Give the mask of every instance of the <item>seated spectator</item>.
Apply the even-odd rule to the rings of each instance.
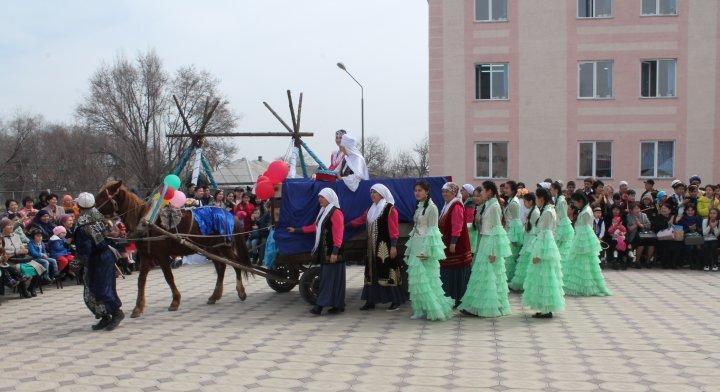
[[[56,226],[53,230],[53,234],[48,243],[49,256],[57,261],[58,269],[59,273],[64,273],[74,278],[76,274],[68,268],[70,264],[74,259],[74,257],[66,246],[65,240],[67,232],[64,226]]]
[[[195,187],[195,192],[193,196],[193,200],[194,199],[198,202],[198,206],[204,206],[205,194],[204,187],[200,186],[199,185],[196,189]]]
[[[23,226],[28,226],[29,224],[35,216],[37,214],[38,210],[33,207],[34,202],[32,198],[28,197],[25,197],[22,202],[23,206],[20,210],[20,213],[24,215]]]
[[[705,195],[698,197],[697,207],[697,211],[699,216],[706,219],[709,215],[709,210],[712,208],[720,208],[720,199],[716,195],[716,187],[709,184],[705,186]]]
[[[267,237],[269,231],[267,229],[271,224],[271,217],[265,203],[261,203],[258,209],[255,210],[253,214],[253,220],[255,223],[252,227],[253,231],[248,235],[247,246],[250,251],[251,261],[255,263],[260,263],[260,257],[261,253],[259,247]]]
[[[709,210],[708,217],[704,219],[702,224],[704,239],[704,254],[705,262],[704,271],[718,271],[717,256],[718,245],[720,234],[720,210],[714,207]]]
[[[8,263],[9,257],[5,254],[4,249],[0,245],[0,285],[3,285],[11,289],[16,289],[22,298],[30,298],[31,296],[27,289],[30,282],[30,278],[24,276],[14,267]]]
[[[667,239],[665,240],[658,238],[656,249],[656,259],[663,268],[677,268],[677,262],[676,258],[680,245],[684,245],[672,239]],[[675,220],[672,203],[666,202],[660,206],[659,214],[657,214],[651,222],[652,229],[656,234],[672,228]]]
[[[635,251],[635,261],[634,259],[635,268],[649,267],[654,252],[655,240],[647,238],[641,238],[641,233],[651,230],[651,223],[646,213],[642,212],[640,204],[634,203],[630,203],[630,213],[627,217],[628,232],[627,241]]]
[[[52,194],[47,197],[48,205],[43,209],[49,213],[50,219],[53,223],[57,223],[61,216],[65,214],[65,210],[62,206],[58,205],[58,197],[56,194]]]
[[[692,205],[696,207],[697,208],[698,201],[700,196],[700,191],[698,186],[696,185],[690,185],[688,188],[688,195],[685,199],[685,205]]]
[[[14,221],[24,220],[24,216],[20,211],[17,201],[12,199],[8,199],[5,203],[6,211],[1,216],[0,214],[0,219],[7,218]]]
[[[676,223],[684,228],[683,229],[686,236],[690,234],[702,235],[702,219],[696,215],[696,208],[694,204],[689,204],[685,207],[683,216],[678,219]],[[703,245],[684,245],[685,252],[684,254],[689,264],[691,269],[701,270],[704,264],[701,256],[701,252],[703,248]]]
[[[23,244],[18,235],[14,233],[13,222],[7,219],[0,221],[0,226],[2,233],[3,260],[18,269],[22,276],[34,279],[46,271],[42,265],[33,262],[29,255],[27,246]],[[35,297],[35,279],[27,287],[29,294]]]
[[[50,193],[47,191],[41,191],[38,197],[38,201],[34,204],[34,209],[39,211],[40,210],[44,209],[48,204],[47,199]]]
[[[655,216],[658,212],[656,206],[652,197],[650,193],[646,193],[642,198],[640,202],[641,212],[646,214],[646,215],[651,222]]]
[[[617,269],[621,268],[626,271],[628,262],[627,257],[627,244],[625,240],[627,229],[623,221],[624,217],[622,215],[620,203],[613,205],[611,223],[607,231],[610,237],[609,242],[610,246],[608,250],[608,257],[613,269]]]
[[[70,214],[74,216],[74,217],[78,217],[79,215],[79,208],[76,204],[74,199],[71,194],[67,194],[63,196],[62,202],[62,206],[64,210],[64,214]]]
[[[43,242],[47,242],[53,234],[53,230],[55,226],[51,219],[50,214],[47,210],[40,210],[36,215],[31,224],[30,229],[36,229],[40,231],[42,235]]]
[[[213,198],[212,205],[216,207],[225,208],[225,203],[224,199],[225,199],[224,195],[224,191],[220,189],[219,189],[215,191]]]
[[[242,197],[241,203],[236,206],[235,213],[237,217],[243,216],[243,224],[246,231],[251,230],[252,224],[252,216],[255,206],[251,203],[251,199],[249,194],[245,193]],[[244,211],[244,215],[239,213]]]
[[[33,229],[30,233],[32,239],[28,246],[29,255],[31,256],[34,261],[42,265],[46,270],[42,277],[46,283],[52,283],[58,277],[59,273],[57,260],[49,256],[46,246],[42,239],[42,233],[37,229]]]
[[[226,195],[225,200],[225,209],[232,213],[234,211],[236,203],[235,202],[235,195],[232,191]]]

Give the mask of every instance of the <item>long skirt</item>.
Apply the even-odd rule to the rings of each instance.
[[[373,304],[382,304],[387,303],[402,304],[407,301],[407,296],[402,285],[394,286],[382,286],[378,284],[373,284],[371,285],[365,285],[362,292],[361,299]]]
[[[84,292],[84,300],[89,310],[98,318],[113,314],[123,305],[116,291],[116,280],[115,257],[109,249],[98,254],[93,254],[90,258],[85,267]]]
[[[446,295],[459,302],[466,292],[472,268],[472,265],[468,265],[460,268],[443,268],[441,262],[440,272],[442,287]]]
[[[338,262],[336,263],[323,263],[320,267],[320,292],[316,301],[316,306],[327,307],[334,307],[340,309],[345,309],[346,275],[346,266],[344,262]]]

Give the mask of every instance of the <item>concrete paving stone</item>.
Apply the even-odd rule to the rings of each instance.
[[[37,392],[44,391],[50,391],[55,389],[59,387],[58,383],[50,381],[31,381],[27,382],[24,382],[14,386],[13,388],[17,391]]]
[[[653,384],[650,389],[654,392],[699,392],[703,390],[693,385],[685,384]]]
[[[605,382],[599,385],[604,390],[616,392],[640,392],[647,391],[650,389],[646,386],[638,383],[618,382]]]
[[[580,381],[554,381],[550,383],[550,387],[562,391],[592,391],[598,389],[598,385],[590,382]]]

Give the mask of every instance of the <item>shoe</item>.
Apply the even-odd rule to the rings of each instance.
[[[536,318],[551,318],[553,317],[552,312],[546,313],[543,314],[538,312],[531,317]]]
[[[702,269],[705,271],[710,271],[710,267],[708,266],[706,266]]]
[[[373,303],[367,302],[358,310],[365,311],[370,310],[374,310],[375,308],[375,304]]]
[[[34,283],[30,283],[27,288],[27,292],[29,293],[31,297],[37,297],[37,296]]]
[[[332,307],[328,310],[328,314],[338,314],[344,312],[345,309],[344,308],[340,308]]]
[[[417,314],[413,314],[411,317],[412,320],[417,320],[425,318],[425,316],[423,315]]]
[[[124,312],[121,311],[123,310],[118,309],[112,316],[112,318],[108,324],[105,328],[106,329],[104,330],[111,331],[117,328],[122,320],[125,318]]]
[[[720,270],[719,267],[716,266],[712,268],[712,271],[718,271]]]
[[[27,285],[23,282],[22,282],[17,285],[19,296],[20,294],[21,298],[30,298],[32,297],[27,288]]]
[[[453,309],[457,309],[460,306],[461,302],[460,300],[455,300],[455,305],[454,303]]]
[[[315,315],[320,315],[322,312],[322,307],[316,305],[310,310],[310,314],[311,313]]]
[[[390,307],[386,310],[389,311],[395,311],[399,309],[400,305],[396,303],[391,303]]]
[[[101,318],[99,322],[91,327],[91,329],[95,331],[100,330],[101,330],[107,327],[111,321],[111,317],[109,316],[105,316]]]
[[[468,311],[463,309],[463,310],[460,311],[463,315],[468,316],[474,317],[478,316]]]

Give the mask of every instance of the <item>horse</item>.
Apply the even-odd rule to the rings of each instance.
[[[150,241],[138,241],[137,256],[139,263],[138,289],[136,303],[131,317],[136,318],[142,315],[145,309],[145,289],[147,276],[153,265],[159,265],[172,292],[172,301],[167,311],[175,311],[179,308],[181,296],[175,284],[171,264],[171,257],[191,255],[197,253],[171,238],[163,238]],[[127,228],[130,237],[162,237],[163,235],[151,227],[139,235],[138,230],[142,219],[149,211],[150,205],[131,192],[119,181],[110,181],[101,188],[95,199],[97,208],[106,217],[119,216]],[[234,217],[234,228],[231,242],[220,236],[208,237],[191,237],[191,241],[214,254],[236,261],[238,264],[250,266],[249,254],[242,231],[242,223]],[[206,304],[215,304],[222,296],[226,265],[217,261],[213,261],[217,276],[214,290]],[[179,234],[201,235],[190,210],[182,210],[182,218],[175,232]],[[243,275],[248,276],[238,268],[234,268],[236,273],[236,290],[241,301],[245,300],[247,296],[243,283]]]

